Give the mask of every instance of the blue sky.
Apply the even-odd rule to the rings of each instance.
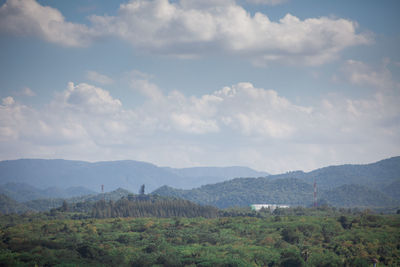
[[[274,173],[300,169],[307,170],[334,164],[371,162],[400,154],[400,82],[400,36],[399,1],[202,0],[73,1],[0,0],[0,159],[35,158],[60,158],[91,161],[128,159],[146,161],[159,165],[175,167],[240,165]]]

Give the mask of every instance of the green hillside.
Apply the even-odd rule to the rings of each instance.
[[[299,171],[282,174],[268,176],[269,179],[296,178],[311,184],[316,181],[320,190],[329,190],[339,186],[347,184],[348,185],[353,184],[366,186],[373,189],[384,190],[393,183],[399,184],[400,180],[400,157],[393,157],[391,158],[382,160],[371,164],[355,165],[348,164],[344,165],[324,167],[310,172],[305,172]]]
[[[393,207],[399,205],[399,201],[396,200],[379,191],[371,189],[367,187],[358,185],[343,185],[334,189],[321,192],[321,198],[326,201],[330,205],[340,207]]]
[[[313,186],[299,179],[291,178],[284,178],[272,180],[268,178],[238,178],[233,180],[206,186],[190,190],[180,190],[165,186],[160,188],[152,193],[167,196],[172,196],[187,199],[202,204],[212,205],[220,208],[224,208],[238,206],[247,206],[258,203],[281,204],[285,204],[293,206],[311,206],[313,202]],[[317,196],[319,204],[326,205],[326,204],[337,207],[382,208],[394,208],[400,206],[399,201],[379,191],[360,185],[343,185],[330,190],[318,190]]]
[[[212,205],[221,208],[225,208],[235,206],[247,206],[256,203],[267,203],[297,205],[310,205],[313,200],[313,190],[312,185],[306,183],[298,179],[289,179],[270,180],[266,178],[238,178],[230,181],[204,186],[190,190],[180,190],[164,186],[153,192],[153,194],[157,194],[165,196],[173,196],[182,198],[202,204]]]

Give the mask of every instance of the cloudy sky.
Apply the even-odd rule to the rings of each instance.
[[[23,158],[57,158],[92,161],[130,159],[150,162],[158,165],[175,167],[240,165],[274,173],[300,169],[306,171],[325,166],[347,163],[368,163],[400,154],[400,1],[352,0],[348,1],[290,0],[151,0],[112,1],[76,0],[0,0],[0,160]]]

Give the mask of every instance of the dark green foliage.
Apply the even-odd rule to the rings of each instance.
[[[287,242],[292,244],[296,244],[298,243],[300,239],[300,234],[298,230],[297,232],[297,229],[293,227],[286,227],[282,230],[281,235],[283,240]]]
[[[304,266],[304,261],[301,257],[297,251],[293,250],[283,250],[281,254],[281,260],[280,258],[281,266],[284,267],[295,267],[293,266],[299,267]]]
[[[345,215],[341,215],[343,216],[340,216],[338,220],[341,224],[344,229],[351,229],[352,224]]]
[[[400,266],[400,219],[399,215],[377,215],[366,212],[355,214],[349,213],[339,214],[329,210],[303,209],[303,213],[319,212],[319,216],[271,215],[261,218],[239,216],[207,219],[203,218],[119,218],[71,220],[74,214],[58,212],[53,218],[43,213],[27,215],[0,215],[0,266],[75,266],[258,266],[314,266],[325,267],[348,266],[372,266],[371,259],[375,258],[379,260],[378,266]],[[352,222],[352,228],[343,229],[341,222]],[[299,211],[292,208],[293,213]]]
[[[94,204],[91,213],[93,217],[98,218],[127,217],[200,217],[213,218],[218,216],[218,211],[216,208],[209,206],[201,206],[186,200],[178,199],[174,199],[156,196],[148,196],[141,194],[137,196],[131,195],[116,202],[99,201]]]

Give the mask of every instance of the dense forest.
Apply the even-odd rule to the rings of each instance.
[[[190,190],[177,189],[166,186],[160,188],[153,192],[155,194],[182,198],[202,204],[211,205],[221,208],[237,206],[245,207],[257,203],[285,204],[295,206],[311,206],[313,203],[313,186],[300,179],[294,178],[287,178],[273,179],[267,178],[239,178],[224,182],[200,187]],[[400,201],[381,192],[362,185],[343,185],[333,189],[321,190],[318,187],[318,203],[322,205],[327,205],[339,207],[351,207],[368,208],[378,210],[386,209],[387,211],[395,209],[400,206]]]
[[[128,195],[128,198],[123,198],[115,202],[111,201],[107,202],[103,200],[97,202],[92,206],[91,215],[96,218],[130,217],[197,217],[214,218],[218,216],[218,209],[210,206],[202,206],[183,199],[174,199],[163,197],[148,195]]]
[[[297,208],[277,211],[273,215],[268,211],[258,213],[237,210],[225,211],[225,217],[207,219],[202,217],[190,218],[175,217],[169,218],[113,218],[99,219],[93,218],[77,219],[77,213],[58,210],[48,213],[0,216],[0,266],[198,266],[372,266],[371,260],[379,261],[378,266],[400,266],[400,215],[377,215],[366,212],[353,212],[328,208],[311,209]],[[255,215],[246,217],[246,212]]]

